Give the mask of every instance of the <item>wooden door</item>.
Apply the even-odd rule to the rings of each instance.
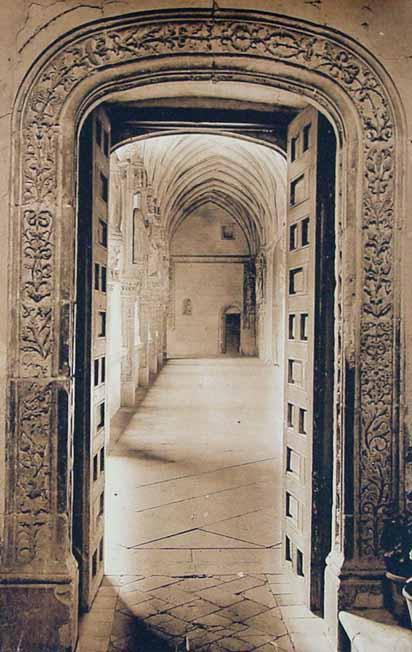
[[[98,109],[87,120],[82,130],[79,151],[79,176],[77,296],[76,334],[75,403],[74,470],[74,509],[73,530],[74,552],[79,564],[80,588],[80,608],[86,611],[90,608],[102,579],[104,570],[105,445],[108,415],[106,385],[107,359],[106,352],[107,304],[108,199],[109,187],[110,123],[103,109]]]
[[[286,333],[284,452],[284,488],[283,549],[284,557],[302,583],[308,605],[314,610],[321,610],[323,601],[323,578],[326,556],[330,549],[332,468],[333,399],[334,303],[334,230],[335,138],[330,124],[312,107],[297,115],[288,128],[288,175]]]
[[[226,354],[238,355],[240,348],[240,314],[225,314],[225,350]]]

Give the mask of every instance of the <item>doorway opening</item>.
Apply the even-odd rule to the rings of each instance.
[[[241,352],[240,346],[241,318],[240,313],[238,310],[231,308],[226,311],[224,315],[224,354],[232,356],[238,356]]]
[[[200,528],[190,528],[186,522],[178,532],[166,532],[159,525],[128,539],[103,542],[106,509],[106,531],[113,532],[112,519],[131,524],[134,514],[164,508],[146,501],[148,489],[147,463],[159,482],[175,491],[170,468],[186,478],[196,474],[188,460],[182,470],[179,448],[165,437],[154,448],[155,440],[135,437],[134,422],[145,432],[144,415],[152,396],[149,389],[141,414],[135,409],[141,390],[147,391],[168,358],[168,366],[155,383],[156,389],[174,373],[189,374],[196,383],[208,382],[218,367],[201,367],[205,359],[224,353],[226,358],[249,355],[243,366],[232,368],[234,386],[236,375],[262,376],[254,355],[270,367],[270,380],[256,383],[266,401],[271,391],[277,415],[271,421],[274,449],[265,459],[277,460],[271,472],[284,485],[269,517],[278,527],[278,536],[263,544],[246,536],[238,550],[258,548],[279,559],[272,567],[274,574],[286,563],[312,609],[322,611],[325,561],[330,548],[332,476],[332,391],[334,344],[333,340],[335,136],[329,122],[307,105],[294,108],[284,135],[288,158],[262,139],[217,132],[208,134],[183,131],[168,136],[153,134],[113,149],[109,162],[110,136],[118,110],[107,105],[90,115],[83,128],[80,139],[78,283],[76,416],[74,524],[79,533],[75,540],[75,554],[81,569],[80,601],[84,610],[91,608],[104,574],[132,576],[129,559],[119,549],[132,549],[136,560],[173,550],[210,550],[202,540],[230,544],[213,519]],[[137,461],[143,470],[140,508],[137,501],[131,514],[118,498],[134,481],[127,473]],[[172,575],[162,571],[167,583],[180,575],[208,575],[205,566],[176,565]],[[321,474],[323,485],[322,505],[308,478]],[[139,561],[134,571],[152,587],[151,572]],[[249,431],[255,428],[253,446],[260,450],[259,432],[266,429],[245,419]],[[109,423],[116,421],[123,433],[118,442],[112,440]],[[262,463],[265,458],[243,459],[237,466]],[[236,440],[220,454],[236,455]],[[166,584],[152,589],[161,601]],[[210,474],[217,473],[216,460],[212,453]],[[236,402],[241,426],[243,404]],[[212,577],[231,575],[223,569]],[[108,467],[117,477],[107,480]],[[312,537],[318,538],[316,549],[311,546]],[[236,512],[231,519],[246,518]],[[242,563],[234,572],[244,573]],[[327,332],[324,348],[319,344]]]

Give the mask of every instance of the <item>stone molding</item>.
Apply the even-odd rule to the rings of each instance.
[[[250,259],[250,255],[230,255],[224,254],[202,255],[203,254],[195,255],[188,255],[174,254],[170,257],[174,263],[184,264],[185,263],[240,263],[240,264],[244,263]]]
[[[12,373],[23,402],[27,384],[30,379],[33,405],[41,406],[41,421],[45,427],[36,427],[34,410],[28,437],[25,420],[14,420],[8,436],[8,448],[15,445],[19,461],[29,449],[38,451],[39,477],[45,477],[56,465],[57,447],[48,444],[45,432],[54,440],[53,430],[48,426],[50,405],[45,401],[43,385],[36,385],[35,378],[47,383],[62,372],[60,334],[70,316],[62,311],[60,244],[61,186],[66,181],[59,177],[63,125],[62,115],[65,104],[78,85],[103,71],[144,61],[149,69],[151,60],[174,58],[183,69],[183,78],[196,79],[200,74],[177,59],[183,55],[209,57],[208,76],[215,81],[240,78],[239,66],[245,59],[249,70],[254,69],[254,62],[278,62],[287,66],[296,78],[302,71],[337,87],[345,101],[357,115],[362,137],[363,159],[358,161],[363,177],[362,214],[362,250],[360,332],[352,357],[338,349],[338,364],[356,372],[355,396],[362,420],[354,425],[357,450],[353,512],[358,515],[355,531],[354,555],[367,561],[380,555],[379,538],[382,518],[393,508],[393,488],[396,483],[397,424],[394,419],[396,401],[394,381],[397,377],[397,362],[395,358],[394,235],[395,213],[394,201],[396,162],[394,111],[384,77],[366,54],[360,54],[360,48],[333,33],[272,15],[229,10],[220,12],[212,18],[202,11],[136,14],[116,23],[103,22],[73,33],[49,59],[36,67],[29,86],[25,87],[18,135],[21,145],[17,158],[17,169],[21,177],[21,194],[16,199],[16,221],[21,225],[14,242],[14,259],[19,261],[18,289],[11,302],[18,307],[17,336],[17,364]],[[8,474],[10,545],[16,548],[15,566],[34,559],[40,553],[36,542],[43,527],[38,519],[35,527],[22,526],[22,517],[29,523],[41,503],[46,529],[50,510],[46,482],[32,488],[29,474],[23,474],[18,485],[15,480],[18,469],[15,465]],[[343,456],[345,414],[337,414],[337,507],[336,532],[339,540],[343,496],[341,460]],[[214,58],[225,57],[226,71],[215,69]],[[343,387],[337,386],[337,397],[345,395]],[[310,88],[310,81],[300,83],[304,90]],[[23,539],[24,555],[16,543]],[[328,98],[317,98],[328,107]],[[337,383],[345,383],[343,371]]]

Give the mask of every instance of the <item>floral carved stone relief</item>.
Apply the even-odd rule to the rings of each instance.
[[[22,245],[23,261],[21,277],[21,309],[20,313],[21,325],[21,348],[23,369],[27,368],[28,375],[35,376],[47,376],[50,371],[51,354],[53,345],[52,332],[52,305],[54,250],[54,229],[52,212],[47,209],[36,208],[23,210],[23,228]]]
[[[28,381],[21,385],[19,394],[13,402],[16,418],[19,425],[19,439],[14,451],[16,474],[16,485],[14,497],[14,509],[18,516],[16,526],[16,537],[14,553],[19,563],[26,563],[47,554],[47,547],[42,545],[48,541],[48,518],[51,508],[51,475],[50,432],[52,428],[52,414],[53,406],[51,385]]]
[[[394,371],[393,294],[393,212],[395,161],[394,119],[386,89],[375,72],[365,60],[331,37],[310,32],[308,28],[285,24],[266,15],[258,18],[239,13],[239,19],[227,18],[223,15],[209,21],[195,14],[179,19],[140,15],[117,27],[94,27],[93,33],[76,37],[51,57],[39,72],[30,89],[24,107],[21,137],[22,151],[22,187],[20,201],[20,220],[22,224],[18,337],[20,353],[20,375],[27,378],[50,377],[59,334],[55,331],[57,270],[55,258],[56,221],[59,213],[58,182],[60,119],[62,109],[69,95],[79,82],[105,69],[161,56],[190,55],[228,55],[227,66],[238,55],[285,63],[296,69],[301,68],[333,81],[351,100],[359,116],[363,132],[364,161],[363,222],[363,292],[360,343],[360,396],[362,419],[360,435],[359,510],[363,525],[358,548],[360,556],[376,556],[379,552],[379,520],[389,508],[391,499],[393,446],[393,375]],[[17,437],[19,450],[23,451],[28,439],[20,425]],[[27,502],[33,514],[37,508],[38,500]],[[225,79],[225,73],[215,73],[217,79]],[[41,437],[38,432],[33,435],[35,442]],[[23,510],[23,503],[18,503],[18,511]]]

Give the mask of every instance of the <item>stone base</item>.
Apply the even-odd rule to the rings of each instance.
[[[74,577],[61,578],[57,581],[44,582],[25,580],[14,577],[0,577],[0,651],[5,652],[73,652],[76,648],[78,633],[78,581],[76,572]]]
[[[139,385],[143,387],[148,387],[150,384],[150,374],[149,369],[146,365],[146,367],[141,367],[139,370]]]
[[[134,407],[136,402],[136,384],[134,381],[128,382],[130,381],[124,381],[121,385],[121,407]]]
[[[365,571],[360,569],[350,568],[343,564],[341,559],[332,555],[328,556],[325,574],[325,609],[324,614],[330,639],[335,649],[339,651],[347,649],[346,640],[339,625],[338,616],[341,611],[361,609],[382,609],[384,605],[384,591],[383,587],[384,571]]]

